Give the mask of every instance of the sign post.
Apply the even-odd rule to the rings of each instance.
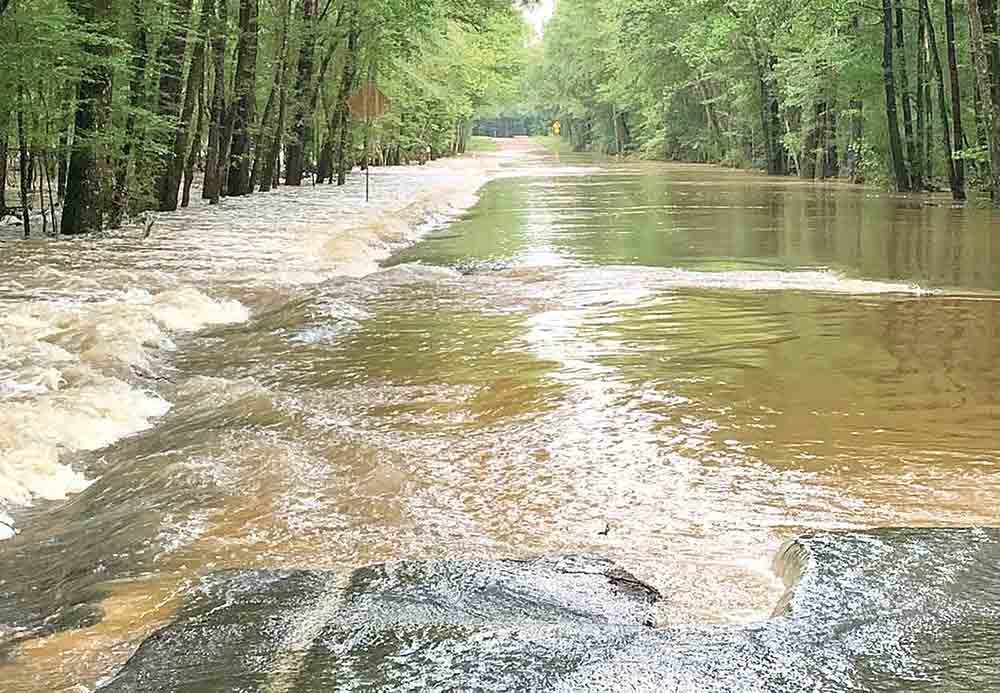
[[[369,202],[370,180],[370,162],[369,147],[371,126],[373,119],[380,117],[388,110],[390,103],[388,98],[375,86],[374,82],[369,80],[349,97],[348,104],[351,115],[356,118],[363,118],[365,122],[365,140],[364,144],[365,154],[365,201]]]

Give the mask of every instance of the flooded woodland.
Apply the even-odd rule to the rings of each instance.
[[[932,535],[926,545],[876,533],[858,547],[858,530],[881,527],[969,527],[997,525],[1000,245],[993,213],[839,184],[816,185],[700,166],[557,157],[524,143],[504,153],[377,171],[374,201],[366,206],[359,174],[342,189],[306,189],[164,216],[152,237],[5,244],[3,259],[3,450],[0,490],[20,533],[0,545],[5,690],[66,690],[112,676],[145,637],[167,624],[217,576],[233,570],[310,570],[345,575],[364,565],[412,559],[509,559],[574,554],[607,556],[664,596],[651,610],[657,632],[671,632],[712,662],[704,633],[768,624],[805,559],[790,560],[788,543],[803,535],[828,537],[827,560],[852,566],[819,590],[847,590],[846,603],[921,595],[933,602],[937,582],[997,595],[994,536]],[[876,575],[890,585],[843,586],[861,575],[872,544],[901,563]],[[191,687],[167,685],[190,668],[173,669],[163,660],[162,690],[237,690],[240,676]],[[279,659],[286,645],[261,626],[256,647]],[[870,612],[867,627],[888,638],[900,621]],[[816,637],[789,636],[797,647],[824,652]],[[288,595],[301,611],[317,594]]]
[[[810,4],[753,0],[0,0],[0,693],[618,692],[627,693],[974,693],[1000,690],[1000,20],[995,0],[820,0]]]

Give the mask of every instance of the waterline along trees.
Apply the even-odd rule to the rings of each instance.
[[[326,179],[344,183],[348,169],[362,159],[361,143],[367,143],[379,162],[399,162],[431,147],[435,155],[462,149],[474,111],[521,63],[527,28],[512,0],[0,0],[0,207],[0,214],[10,209],[24,218],[26,232],[31,215],[46,207],[46,181],[54,180],[63,204],[61,233],[82,234],[120,225],[130,216],[145,210],[172,210],[189,202],[192,186],[201,183],[201,195],[211,202],[280,184],[300,185],[326,157]],[[365,80],[374,80],[393,102],[392,114],[368,128],[354,120],[345,105],[351,93]],[[5,195],[11,178],[16,179],[22,194]]]
[[[1000,198],[1000,57],[996,0],[818,0],[806,3],[790,0],[561,0],[528,69],[535,109],[562,123],[562,134],[577,148],[615,154],[622,150],[656,158],[719,162],[816,179],[841,176],[857,181],[883,182],[903,191],[949,188],[956,199],[964,199],[966,182]],[[977,123],[976,137],[969,138],[964,123]]]

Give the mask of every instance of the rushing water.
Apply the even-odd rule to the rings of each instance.
[[[0,690],[78,690],[115,671],[145,636],[168,621],[207,573],[227,568],[347,568],[395,558],[512,557],[583,551],[608,555],[668,596],[657,617],[664,626],[757,622],[772,614],[785,588],[771,564],[783,542],[804,532],[890,525],[993,525],[1000,512],[1000,225],[992,212],[838,185],[816,185],[695,166],[597,162],[524,154],[376,172],[376,203],[363,205],[359,178],[339,192],[327,187],[279,192],[163,217],[149,239],[0,243],[0,509],[10,513],[21,534],[0,544]],[[449,224],[444,216],[473,203],[469,196],[489,176],[477,203]]]

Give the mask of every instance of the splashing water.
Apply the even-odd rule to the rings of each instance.
[[[675,630],[766,621],[785,589],[770,566],[781,545],[803,533],[886,525],[971,525],[997,523],[996,393],[1000,391],[1000,252],[989,211],[924,207],[918,201],[837,185],[817,186],[702,167],[565,159],[522,153],[373,172],[373,205],[365,206],[359,176],[345,186],[290,189],[160,217],[146,241],[133,229],[102,239],[0,245],[0,507],[0,591],[0,679],[13,690],[68,690],[113,675],[146,636],[235,568],[332,570],[341,576],[366,563],[399,559],[489,559],[573,552],[606,554],[666,595],[656,621]],[[267,679],[279,690],[308,668],[299,646],[314,641],[339,600],[323,597],[310,612],[302,594],[289,595],[297,609],[281,618]],[[917,592],[931,577],[899,574],[892,583]],[[920,551],[946,551],[966,540],[951,534]],[[834,561],[848,566],[855,557],[847,540]],[[920,565],[946,565],[946,556],[933,554]]]

